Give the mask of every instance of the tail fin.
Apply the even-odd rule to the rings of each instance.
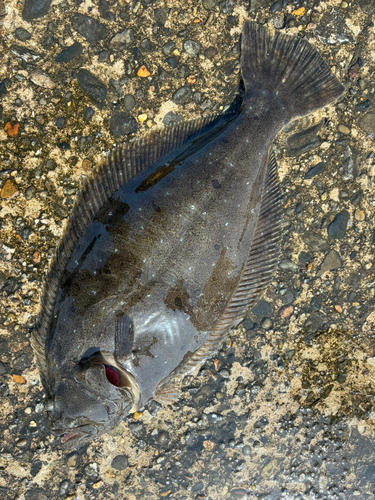
[[[271,94],[275,94],[288,111],[290,119],[306,115],[335,101],[344,91],[344,87],[331,72],[330,68],[317,51],[307,41],[278,33],[273,37],[262,27],[251,21],[246,21],[243,26],[242,40],[241,71],[247,93],[257,90],[264,90]]]

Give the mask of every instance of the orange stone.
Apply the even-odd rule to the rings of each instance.
[[[0,193],[0,197],[3,199],[12,197],[18,190],[17,187],[14,182],[12,182],[9,178],[4,184],[1,189]]]
[[[210,451],[215,447],[216,443],[208,440],[204,440],[206,441],[203,441],[203,447],[208,451]]]
[[[9,122],[5,125],[4,129],[8,136],[13,138],[17,136],[19,131],[20,123],[18,123],[18,122],[12,125],[11,122]]]
[[[335,305],[334,308],[336,311],[337,312],[341,314],[342,312],[342,307],[339,305]]]
[[[213,359],[214,366],[216,371],[218,371],[220,367],[220,361],[217,359]]]
[[[35,264],[39,263],[41,259],[41,255],[39,251],[35,251],[33,254],[32,259]]]
[[[25,377],[18,375],[13,374],[12,377],[14,382],[20,384],[24,384],[26,381]]]
[[[142,65],[138,70],[137,72],[137,76],[144,78],[150,76],[150,72],[147,70],[146,66]]]
[[[292,14],[293,15],[298,17],[302,17],[305,13],[305,7],[300,7],[300,8],[293,11]]]
[[[196,83],[196,79],[194,75],[190,75],[186,78],[187,82],[187,83],[191,84],[191,85]]]
[[[282,308],[279,313],[282,318],[286,318],[290,316],[293,312],[293,307],[294,306],[290,305]]]
[[[142,415],[142,413],[140,412],[136,412],[133,414],[133,418],[136,420],[138,420]]]

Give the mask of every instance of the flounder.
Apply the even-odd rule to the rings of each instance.
[[[75,448],[111,430],[131,412],[141,409],[151,399],[170,404],[178,397],[178,382],[218,349],[229,330],[240,323],[253,303],[267,287],[278,259],[282,215],[276,162],[271,151],[271,144],[278,131],[293,119],[303,116],[336,100],[344,89],[314,48],[306,41],[281,34],[270,37],[265,29],[252,22],[244,22],[242,34],[241,70],[245,88],[245,99],[240,113],[195,120],[149,134],[139,141],[115,150],[83,188],[46,279],[40,316],[32,337],[32,343],[49,401],[47,405],[52,430],[66,447]]]

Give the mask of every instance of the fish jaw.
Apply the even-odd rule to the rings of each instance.
[[[89,425],[70,429],[64,429],[50,428],[55,437],[65,449],[70,450],[75,450],[90,442],[99,438],[105,431],[101,432],[94,426]]]

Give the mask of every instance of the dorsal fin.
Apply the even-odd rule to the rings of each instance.
[[[168,394],[177,394],[176,386],[185,376],[201,366],[203,362],[217,351],[221,343],[227,336],[228,330],[241,322],[250,308],[266,289],[271,281],[273,273],[279,259],[281,237],[282,233],[282,217],[281,194],[277,169],[277,163],[272,153],[270,154],[260,212],[247,262],[236,290],[215,328],[204,343],[184,365],[161,382],[156,391],[158,400],[163,400],[159,395]]]
[[[214,115],[151,131],[141,138],[116,149],[98,167],[91,177],[85,181],[82,189],[76,201],[69,221],[62,239],[59,244],[46,276],[38,320],[32,334],[31,343],[34,350],[44,387],[48,389],[48,368],[45,353],[45,348],[49,332],[49,327],[61,278],[76,245],[84,230],[103,204],[125,183],[172,151],[176,150],[193,141],[193,148],[200,147],[200,141],[210,140],[226,128],[233,118],[238,115],[238,110],[233,109],[221,115]]]

